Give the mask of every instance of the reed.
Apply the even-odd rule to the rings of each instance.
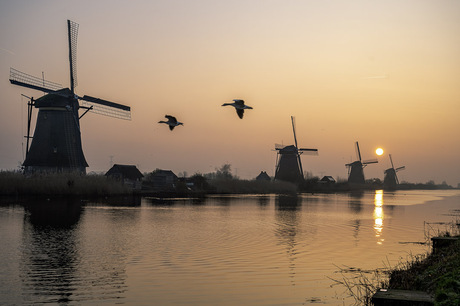
[[[7,195],[23,196],[32,195],[85,195],[98,196],[124,194],[130,193],[131,190],[119,182],[112,180],[102,175],[82,175],[74,173],[44,174],[39,174],[28,176],[23,175],[22,173],[9,171],[2,171],[0,174],[0,195]]]
[[[354,299],[354,305],[372,305],[371,302],[372,295],[380,288],[386,288],[388,285],[388,274],[390,273],[390,269],[386,268],[371,270],[364,270],[357,268],[349,267],[345,266],[341,267],[337,266],[338,270],[337,272],[341,275],[341,279],[329,278],[334,282],[332,286],[339,285],[343,286],[348,296]]]
[[[438,250],[434,252],[417,255],[409,254],[405,260],[401,259],[399,263],[393,268],[387,263],[385,268],[368,271],[364,271],[356,268],[342,267],[338,267],[341,278],[337,279],[330,278],[335,284],[344,286],[349,296],[353,297],[355,301],[355,305],[371,305],[371,301],[372,295],[380,288],[424,291],[433,295],[435,299],[435,305],[460,305],[460,239],[452,245]],[[448,237],[459,236],[460,226],[458,220],[449,223],[429,223],[429,229],[425,231],[427,241],[431,240],[430,234],[441,234]],[[441,226],[443,229],[450,228],[450,230],[435,229],[434,224]]]

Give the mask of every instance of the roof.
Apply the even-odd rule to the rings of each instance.
[[[178,177],[170,170],[165,170],[157,169],[156,171],[155,169],[153,176],[171,176]]]
[[[256,178],[256,180],[271,180],[269,176],[265,171],[261,171],[259,175]]]
[[[331,176],[325,176],[319,181],[326,182],[335,182],[335,179]]]
[[[108,176],[116,174],[122,174],[125,178],[134,179],[138,179],[143,177],[142,173],[138,170],[136,166],[132,165],[124,165],[116,164],[104,175]]]
[[[68,105],[72,105],[72,94],[70,90],[71,89],[66,88],[56,91],[56,93],[50,93],[43,96],[39,98],[35,101],[35,106],[36,108],[45,107],[64,107]]]
[[[298,150],[294,145],[288,145],[281,149],[279,149],[279,153],[282,154],[295,154],[299,151]]]

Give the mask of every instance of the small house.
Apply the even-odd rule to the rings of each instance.
[[[319,182],[323,184],[334,184],[336,183],[335,179],[331,176],[324,176]]]
[[[115,180],[121,182],[125,185],[130,187],[133,189],[140,190],[142,187],[142,177],[143,177],[142,173],[138,170],[136,166],[132,165],[124,165],[116,164],[104,175]]]
[[[170,170],[166,170],[156,169],[152,174],[150,178],[152,182],[155,189],[174,189],[178,180],[178,177]]]
[[[256,178],[256,180],[261,181],[270,181],[271,179],[268,174],[264,171],[261,171],[259,175]]]

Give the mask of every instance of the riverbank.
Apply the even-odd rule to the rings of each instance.
[[[64,196],[99,196],[132,194],[132,190],[119,182],[109,179],[102,175],[81,175],[74,173],[53,174],[26,176],[19,172],[0,172],[0,195],[5,196],[34,196],[38,195],[43,196],[55,195]]]
[[[236,178],[216,178],[208,179],[200,175],[195,176],[196,183],[189,187],[184,179],[166,188],[159,188],[148,181],[143,182],[143,186],[141,190],[133,189],[118,180],[111,179],[101,174],[82,175],[75,173],[43,174],[25,175],[19,172],[9,171],[0,171],[0,196],[82,196],[99,197],[125,195],[155,196],[168,197],[203,197],[209,194],[279,194],[314,193],[357,192],[369,190],[383,189],[381,185],[372,183],[356,186],[352,186],[345,182],[340,182],[331,184],[320,182],[316,179],[308,179],[298,185],[290,182],[269,180],[244,180]],[[397,190],[426,189],[453,189],[449,186],[437,185],[404,184]]]
[[[189,187],[183,182],[176,182],[175,187],[159,188],[145,184],[141,190],[133,189],[119,181],[109,178],[104,175],[82,175],[74,173],[44,174],[38,174],[27,176],[19,172],[0,172],[0,196],[78,196],[99,197],[129,195],[166,197],[203,197],[208,194],[267,194],[271,193],[282,194],[296,194],[298,191],[298,186],[290,182],[278,181],[265,181],[230,179],[216,179],[208,180],[198,188],[197,186]]]
[[[413,261],[391,271],[388,283],[388,289],[399,289],[406,290],[423,291],[428,293],[434,297],[434,305],[460,305],[460,240],[458,235],[455,241],[447,246],[436,248],[428,255],[424,257],[415,257]]]

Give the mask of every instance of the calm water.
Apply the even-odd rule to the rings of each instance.
[[[341,279],[337,266],[371,269],[393,265],[413,254],[426,253],[427,246],[415,243],[425,241],[425,222],[453,221],[460,208],[460,191],[401,191],[389,193],[378,191],[356,195],[344,194],[307,194],[297,197],[275,196],[213,197],[203,201],[181,200],[162,201],[145,198],[136,201],[119,199],[114,203],[52,201],[0,205],[0,304],[10,305],[44,303],[79,305],[83,304],[190,305],[301,305],[313,303],[332,305],[352,304],[343,286],[333,286],[330,278]]]

